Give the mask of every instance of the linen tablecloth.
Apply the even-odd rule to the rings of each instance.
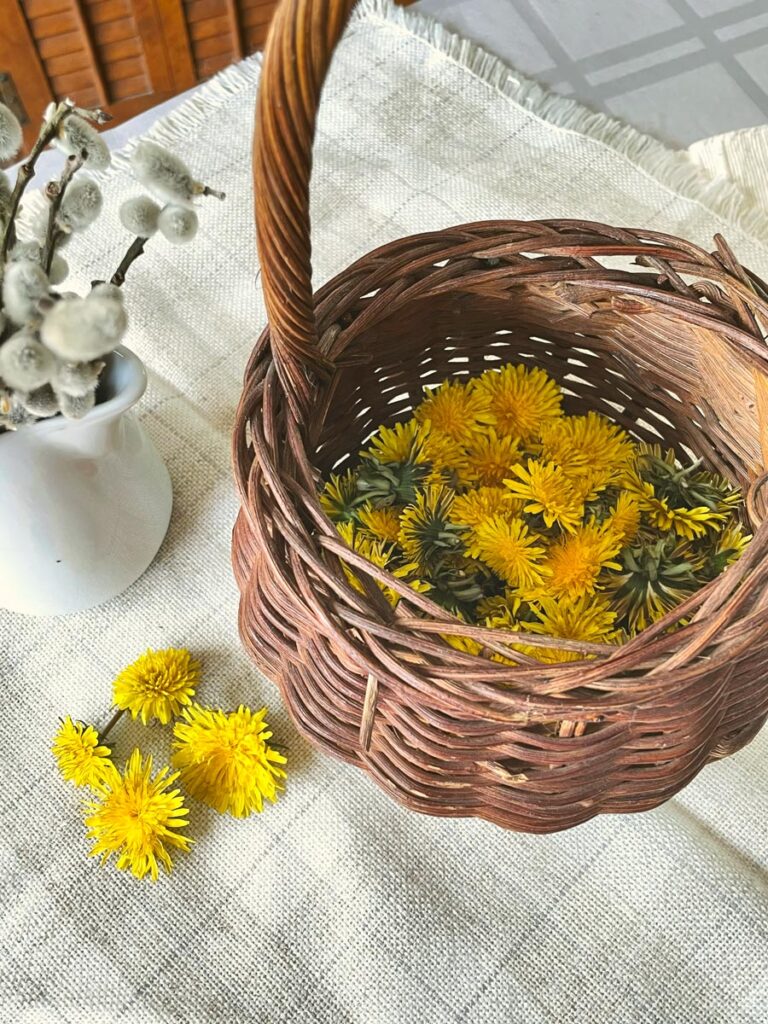
[[[764,1024],[768,994],[766,737],[702,773],[675,801],[642,816],[601,818],[567,833],[545,837],[515,835],[481,822],[432,820],[398,808],[358,771],[317,754],[293,730],[271,685],[252,667],[238,646],[237,596],[229,564],[229,538],[237,507],[229,470],[230,431],[246,357],[264,320],[252,223],[250,140],[259,58],[225,72],[151,132],[229,198],[202,206],[197,243],[179,251],[154,238],[131,270],[127,291],[131,345],[146,361],[152,377],[141,413],[172,474],[176,502],[170,532],[152,568],[122,596],[96,610],[51,622],[0,614],[2,796],[0,842],[0,1021],[135,1024],[224,1021],[397,1024],[418,1018],[430,1024],[582,1021],[591,1024]],[[320,283],[366,250],[403,234],[489,217],[579,217],[672,231],[704,244],[722,230],[746,264],[768,274],[767,218],[725,180],[713,181],[687,159],[621,125],[548,97],[488,56],[425,22],[373,0],[363,5],[337,55],[320,116],[313,188],[316,282]],[[114,674],[147,647],[190,646],[205,664],[201,700],[225,706],[269,704],[276,737],[290,748],[288,789],[262,816],[237,822],[192,805],[194,849],[153,886],[90,861],[76,793],[58,778],[48,747],[61,714],[104,723]],[[98,226],[72,243],[67,253],[78,289],[116,267],[127,241],[115,214],[120,200],[138,192],[122,157],[103,178],[109,205]],[[135,744],[167,755],[167,733],[122,722],[110,738],[120,756]]]

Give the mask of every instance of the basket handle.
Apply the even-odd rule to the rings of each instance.
[[[258,97],[253,153],[253,169],[258,247],[264,296],[270,325],[270,340],[276,369],[296,422],[306,422],[313,396],[309,372],[325,365],[318,346],[313,303],[309,203],[309,186],[315,125],[321,90],[335,48],[356,0],[282,0],[275,14],[267,41]]]

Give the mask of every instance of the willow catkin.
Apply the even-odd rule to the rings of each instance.
[[[135,236],[147,238],[151,237],[158,230],[158,218],[162,208],[148,196],[142,195],[128,199],[122,203],[119,212],[121,222],[125,228]]]
[[[167,240],[174,244],[183,244],[193,240],[198,228],[198,219],[195,210],[170,203],[161,210],[158,220],[158,226],[160,231]]]
[[[105,170],[111,162],[111,155],[108,147],[99,134],[87,121],[75,114],[69,114],[62,122],[58,132],[58,137],[53,141],[57,148],[68,155],[87,153],[83,165],[93,170]]]
[[[38,306],[39,300],[48,294],[48,280],[39,263],[28,259],[22,259],[17,262],[11,262],[6,267],[4,276],[2,293],[4,309],[8,317],[18,325],[23,325],[39,317]]]
[[[127,320],[121,299],[95,294],[95,290],[85,298],[68,298],[60,301],[44,316],[40,330],[43,341],[61,361],[77,363],[94,360],[111,352],[120,341],[127,327]]]
[[[103,198],[100,188],[92,178],[83,175],[71,181],[63,196],[57,216],[58,224],[67,231],[81,231],[89,227],[100,214],[103,204]]]
[[[130,162],[135,177],[163,202],[189,205],[193,197],[201,192],[201,185],[195,181],[187,167],[179,157],[153,142],[145,140],[138,144],[131,155]]]
[[[4,162],[9,160],[17,153],[21,146],[23,137],[20,123],[11,110],[5,105],[0,103],[0,161]]]
[[[54,357],[33,333],[26,331],[21,331],[12,336],[0,346],[0,377],[8,387],[25,392],[33,390],[50,381],[55,368]]]

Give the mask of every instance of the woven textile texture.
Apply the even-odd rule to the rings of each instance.
[[[396,807],[359,772],[314,753],[293,731],[272,688],[241,653],[236,630],[237,596],[229,565],[229,539],[237,507],[229,467],[230,430],[245,361],[263,321],[252,221],[250,135],[259,64],[256,58],[227,72],[152,131],[157,140],[173,145],[204,180],[228,192],[226,203],[206,202],[196,244],[180,251],[153,239],[129,277],[130,345],[145,359],[152,377],[141,413],[172,474],[176,498],[171,530],[154,565],[127,593],[98,610],[54,622],[0,615],[0,675],[3,685],[0,857],[0,1021],[27,1024],[203,1024],[209,1022],[396,1024],[415,1019],[434,1024],[562,1024],[763,1024],[768,996],[768,793],[765,770],[768,736],[704,772],[678,798],[650,814],[597,820],[565,834],[545,837],[512,835],[480,822],[429,820]],[[674,232],[704,245],[721,230],[745,263],[768,275],[768,225],[738,190],[631,130],[549,98],[487,57],[426,23],[372,0],[357,15],[337,56],[324,100],[316,152],[313,204],[317,283],[374,246],[405,234],[488,217],[580,217]],[[194,847],[169,878],[147,885],[90,861],[76,794],[57,777],[48,748],[60,714],[105,722],[113,675],[148,646],[189,645],[205,662],[201,699],[224,706],[269,704],[277,739],[290,746],[289,787],[279,804],[249,821],[223,819],[194,804]],[[139,191],[119,157],[107,175],[110,213],[67,251],[78,289],[116,267],[127,241],[115,215],[118,202]],[[110,739],[124,756],[135,743],[167,755],[165,732],[121,722]]]

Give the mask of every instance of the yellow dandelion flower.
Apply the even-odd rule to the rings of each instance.
[[[358,494],[356,474],[348,469],[343,475],[331,474],[330,478],[319,495],[320,506],[325,514],[334,522],[347,521],[353,516],[357,508],[364,499]]]
[[[65,781],[72,781],[77,786],[98,786],[116,770],[110,758],[111,752],[110,748],[100,743],[98,733],[94,727],[80,722],[74,722],[68,715],[62,722],[54,740],[52,751],[56,759],[60,773]]]
[[[85,823],[89,830],[88,836],[95,844],[90,852],[92,856],[100,856],[102,866],[115,856],[117,869],[128,870],[139,880],[149,874],[153,881],[157,879],[159,866],[170,872],[172,864],[169,848],[188,850],[190,839],[174,830],[186,827],[188,810],[178,789],[168,789],[178,777],[178,773],[169,774],[169,769],[165,767],[152,779],[152,757],[143,760],[140,750],[135,749],[123,774],[115,773],[99,788],[97,798],[86,805]]]
[[[497,514],[515,516],[522,510],[522,503],[515,500],[507,489],[500,487],[491,487],[483,486],[456,497],[451,508],[451,520],[458,525],[466,527],[473,527],[490,516]]]
[[[423,424],[414,419],[404,422],[398,422],[391,428],[381,426],[371,440],[368,448],[361,453],[362,457],[374,458],[381,462],[388,463],[415,462],[413,463],[428,461],[423,449],[429,432]]]
[[[521,614],[527,607],[526,602],[513,591],[507,588],[503,595],[496,595],[484,598],[477,603],[477,615],[480,620],[502,617],[509,617],[511,621],[519,622]]]
[[[453,488],[467,485],[469,462],[466,449],[458,442],[447,435],[431,429],[425,439],[422,451],[423,458],[430,464],[430,469],[424,481],[425,485],[445,484]]]
[[[541,430],[541,457],[562,467],[568,476],[574,478],[588,478],[590,491],[582,496],[588,501],[601,489],[617,481],[635,457],[636,447],[627,433],[600,414],[592,411],[582,416],[569,416],[546,423]]]
[[[647,515],[649,522],[663,532],[671,530],[678,536],[690,540],[704,536],[711,527],[718,531],[727,517],[726,513],[716,512],[705,507],[693,508],[671,508],[666,499],[661,499],[654,497],[649,497],[646,503]]]
[[[549,528],[556,524],[568,531],[572,532],[581,524],[584,513],[584,503],[578,500],[571,484],[560,467],[551,462],[541,462],[537,460],[529,459],[526,466],[518,465],[513,467],[512,472],[516,478],[506,479],[505,485],[515,497],[524,501],[524,511],[533,514],[541,514],[545,524]]]
[[[393,506],[387,506],[376,508],[368,503],[358,511],[358,518],[365,534],[376,540],[382,541],[386,543],[393,543],[397,541],[400,528],[400,510]]]
[[[478,487],[496,487],[501,486],[505,478],[509,476],[514,467],[520,460],[519,444],[516,439],[510,436],[501,436],[491,427],[485,433],[477,435],[467,446],[467,468],[464,475],[467,484]]]
[[[154,718],[164,725],[186,705],[190,704],[199,680],[200,666],[187,649],[171,648],[157,651],[150,649],[120,673],[114,681],[113,696],[115,705],[119,708],[130,711],[133,718],[140,717],[143,725]]]
[[[400,518],[399,544],[408,560],[418,566],[420,572],[428,572],[439,555],[459,549],[461,528],[451,521],[451,509],[455,496],[453,490],[441,485],[432,485],[417,493],[416,501],[404,509]]]
[[[634,494],[623,491],[617,496],[615,504],[611,509],[605,521],[613,532],[617,535],[622,545],[629,543],[636,537],[641,523],[641,506],[639,498]]]
[[[621,565],[614,560],[622,545],[615,533],[605,526],[590,522],[562,538],[550,547],[545,564],[548,571],[547,590],[553,596],[575,599],[584,594],[594,594],[600,573],[604,568],[619,569]]]
[[[429,583],[412,578],[418,569],[414,564],[399,565],[393,564],[393,546],[371,539],[355,528],[353,523],[337,524],[337,531],[348,546],[379,568],[385,569],[397,578],[403,579],[412,589],[423,592],[429,589]],[[342,560],[344,572],[351,586],[361,594],[366,592],[362,582],[350,566]],[[376,583],[392,607],[396,607],[400,600],[400,595],[377,579]]]
[[[242,706],[232,713],[206,708],[194,704],[183,712],[183,717],[174,725],[174,752],[171,763],[179,770],[182,783],[192,796],[219,811],[241,819],[262,811],[264,798],[274,803],[286,774],[281,766],[286,764],[286,758],[267,744],[273,735],[264,719],[266,707],[256,712]]]
[[[473,529],[467,551],[470,556],[482,560],[512,587],[533,588],[541,585],[545,576],[550,573],[543,563],[546,550],[539,536],[531,532],[521,518],[508,518],[495,513],[479,523]]]
[[[558,599],[544,596],[531,606],[537,620],[523,624],[523,629],[529,632],[570,640],[599,643],[616,644],[621,636],[615,626],[617,615],[611,608],[609,602],[601,596],[583,594],[577,598],[562,597]],[[576,651],[567,651],[554,648],[531,648],[528,652],[538,660],[550,663],[568,662],[582,660],[586,655]]]
[[[453,634],[441,634],[444,641],[454,649],[464,653],[469,653],[475,655],[480,655],[483,649],[482,644],[475,640],[464,636]],[[464,616],[459,613],[458,617],[464,620]]]
[[[413,413],[419,423],[428,424],[430,429],[444,435],[459,443],[466,443],[487,424],[493,421],[489,417],[487,400],[482,396],[458,381],[446,381],[436,389],[427,392],[427,396]]]
[[[501,436],[511,436],[525,441],[534,439],[546,424],[561,417],[562,394],[559,387],[544,371],[537,367],[530,369],[523,365],[508,364],[499,370],[488,370],[471,383],[472,391],[486,402],[491,416],[491,421]]]

